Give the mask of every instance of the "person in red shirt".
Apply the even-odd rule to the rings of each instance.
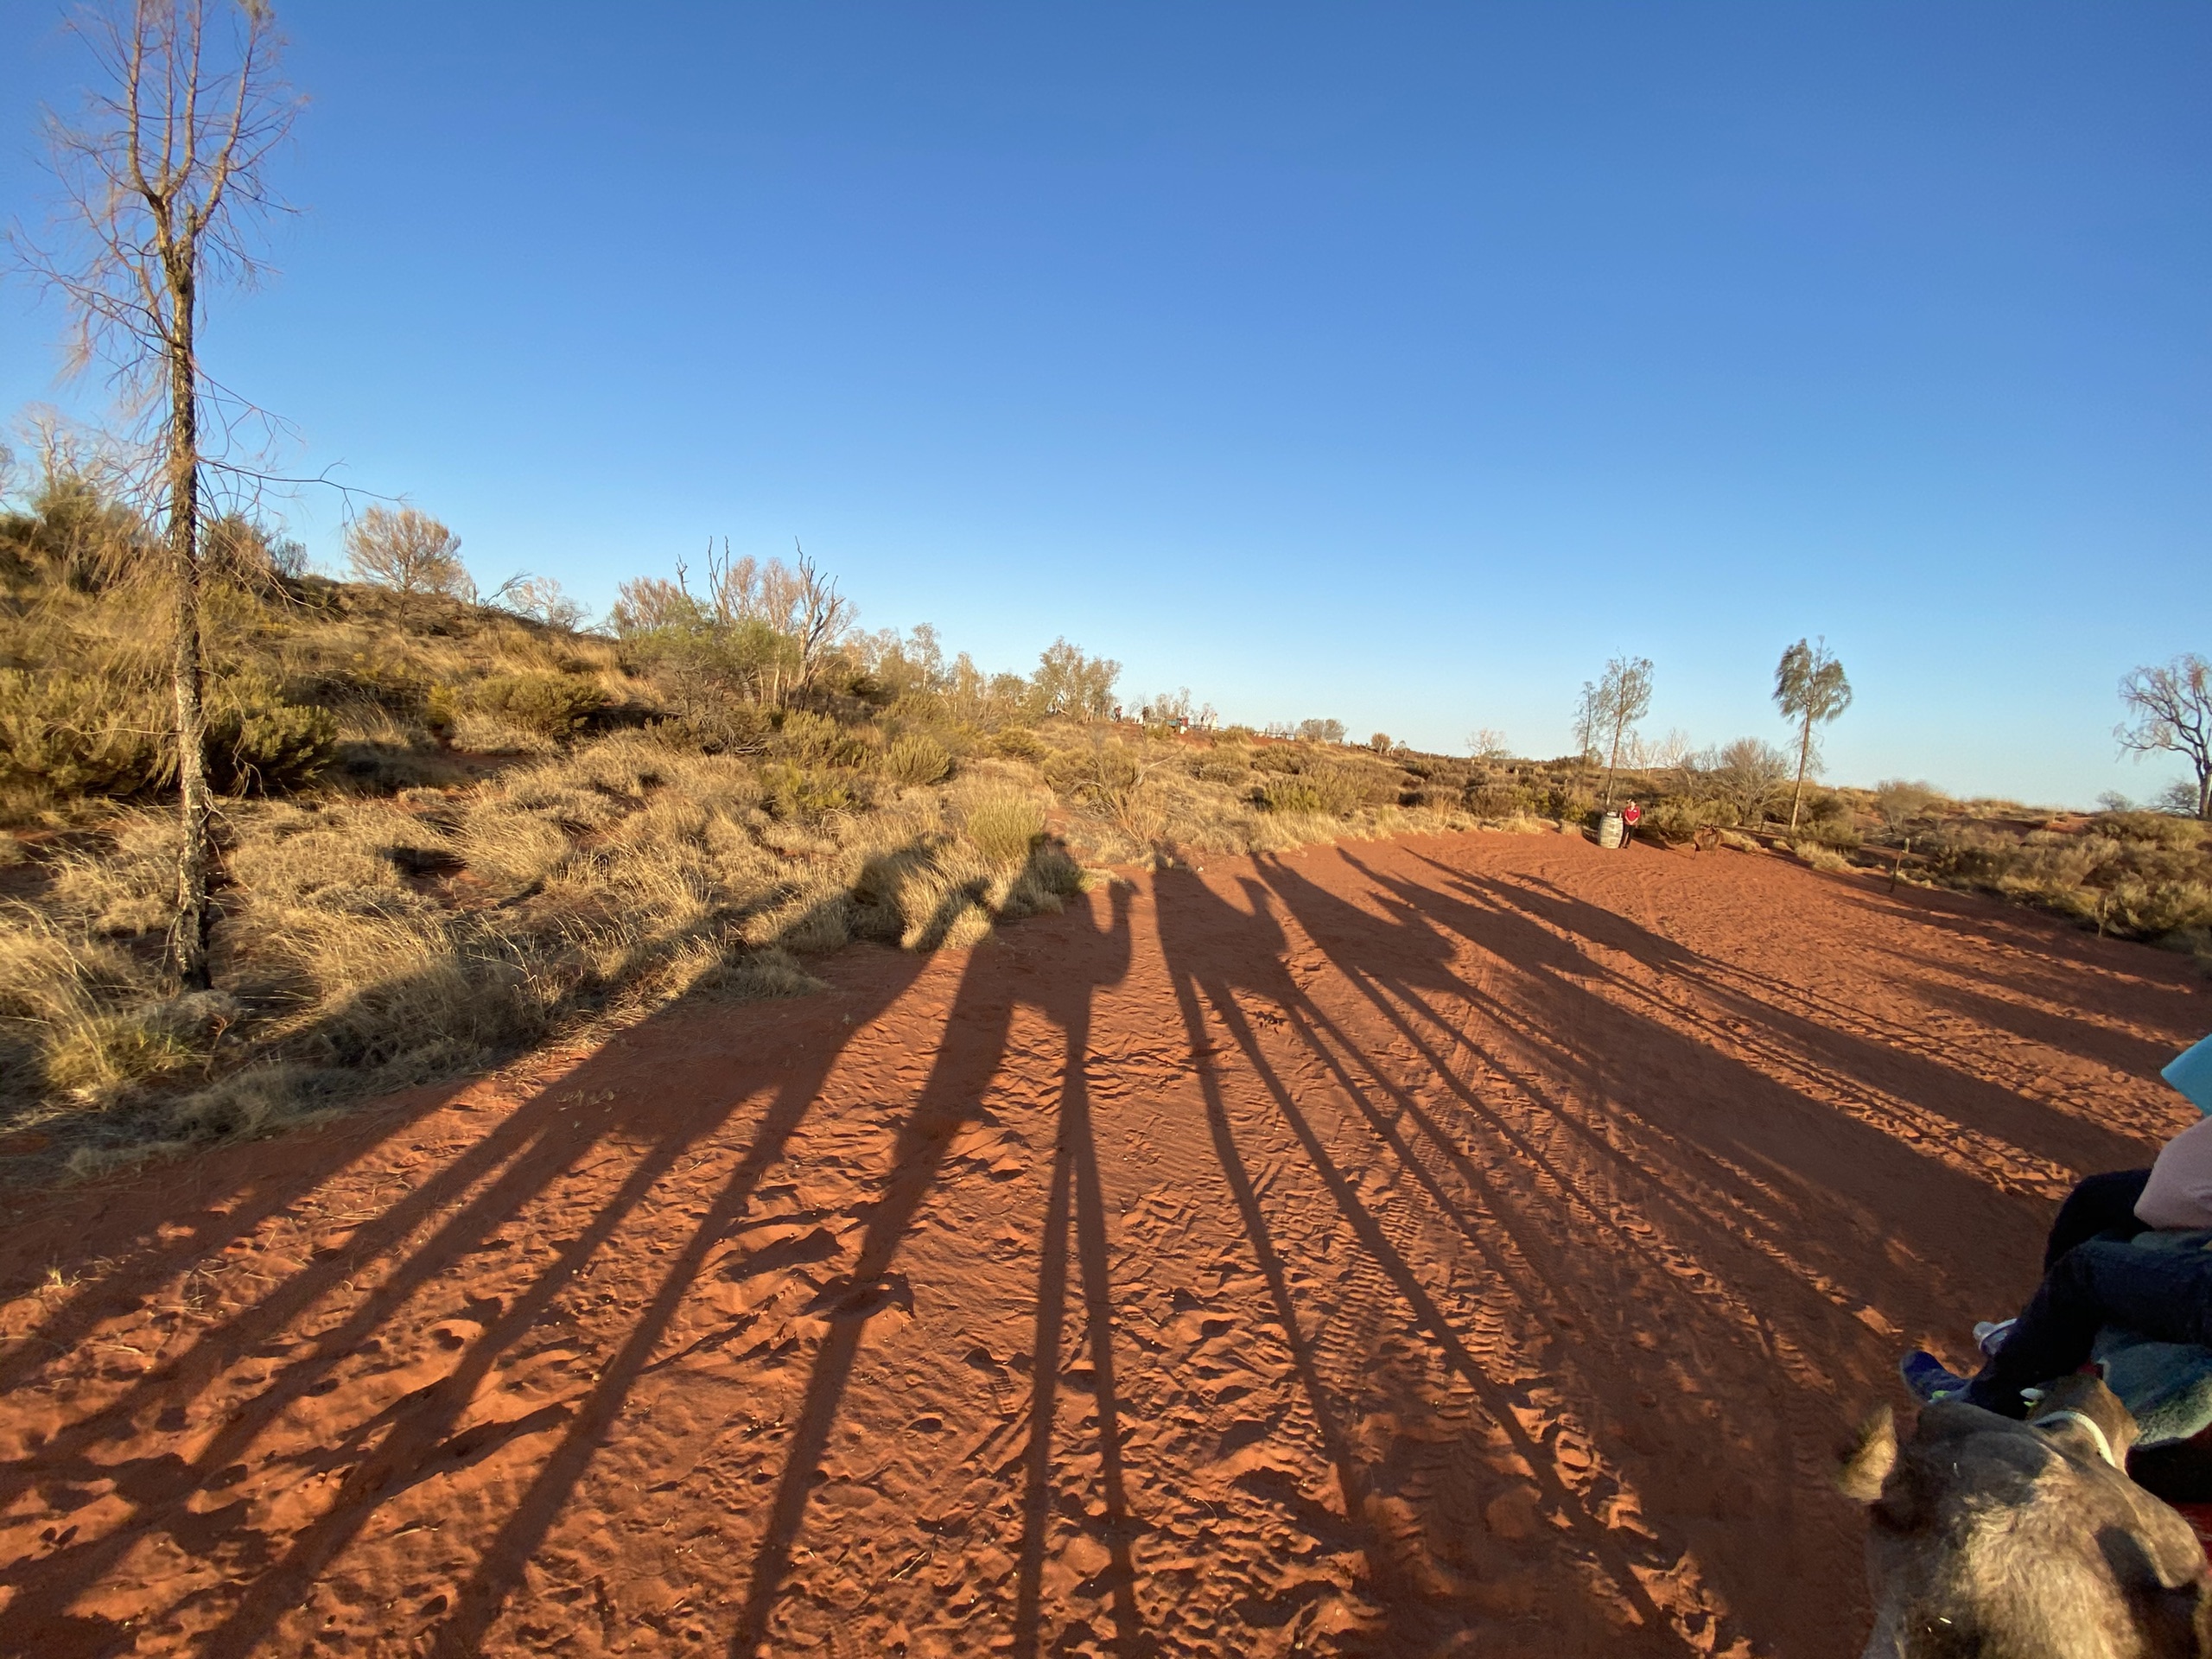
[[[1624,804],[1621,814],[1623,831],[1620,845],[1623,849],[1626,849],[1641,819],[1641,808],[1632,801]]]

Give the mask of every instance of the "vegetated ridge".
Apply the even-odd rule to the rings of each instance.
[[[255,1133],[360,1095],[492,1065],[554,1034],[635,1016],[683,994],[786,996],[814,987],[805,958],[862,938],[918,950],[975,943],[999,922],[1053,909],[1105,869],[1415,830],[1580,830],[1599,802],[1587,755],[1546,762],[1417,753],[1383,737],[1347,746],[1338,722],[1220,730],[1181,693],[1126,711],[1115,702],[1119,665],[1058,641],[1029,675],[983,673],[964,655],[946,663],[932,629],[870,634],[813,565],[709,559],[706,578],[628,582],[605,632],[579,632],[580,613],[549,582],[519,581],[479,603],[442,524],[372,509],[352,539],[367,583],[310,575],[296,546],[240,518],[213,525],[206,595],[211,776],[223,791],[213,990],[164,995],[162,940],[175,910],[174,748],[165,713],[167,595],[143,554],[148,531],[87,468],[52,464],[19,511],[0,517],[0,810],[16,828],[0,844],[0,1159],[87,1173],[156,1147]],[[2212,863],[2199,824],[2155,812],[2063,818],[1893,783],[1878,791],[1815,790],[1783,847],[1822,868],[1859,865],[2035,903],[2118,934],[2202,949],[2212,916]],[[1749,739],[1703,758],[1679,751],[1609,781],[1647,804],[1643,835],[1665,843],[1756,847],[1783,788],[1786,758]]]

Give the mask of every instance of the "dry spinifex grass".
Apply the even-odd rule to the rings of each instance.
[[[801,958],[863,938],[919,950],[975,944],[1000,922],[1055,909],[1084,884],[1084,865],[1284,848],[1318,838],[1468,827],[1461,815],[1380,804],[1338,814],[1266,810],[1244,766],[1147,760],[1141,775],[1109,791],[1055,791],[1037,763],[972,754],[948,781],[912,785],[872,772],[845,789],[834,770],[684,753],[633,731],[512,768],[473,787],[226,804],[215,993],[164,1000],[154,976],[172,877],[170,817],[160,810],[121,809],[95,834],[38,850],[0,916],[0,1123],[45,1135],[39,1157],[88,1171],[155,1147],[255,1133],[355,1096],[486,1065],[563,1030],[635,1016],[682,995],[788,996],[817,986]],[[929,753],[908,769],[938,771]]]

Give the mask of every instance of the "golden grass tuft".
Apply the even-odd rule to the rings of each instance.
[[[1026,860],[1045,838],[1046,816],[1042,806],[1031,797],[1002,788],[995,788],[969,798],[961,814],[963,834],[984,859],[994,864],[1017,864]]]

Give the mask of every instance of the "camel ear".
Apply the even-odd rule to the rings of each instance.
[[[1835,1488],[1845,1496],[1869,1504],[1878,1498],[1897,1459],[1897,1446],[1893,1414],[1886,1404],[1870,1415],[1860,1427],[1854,1446],[1846,1454],[1834,1478]]]

